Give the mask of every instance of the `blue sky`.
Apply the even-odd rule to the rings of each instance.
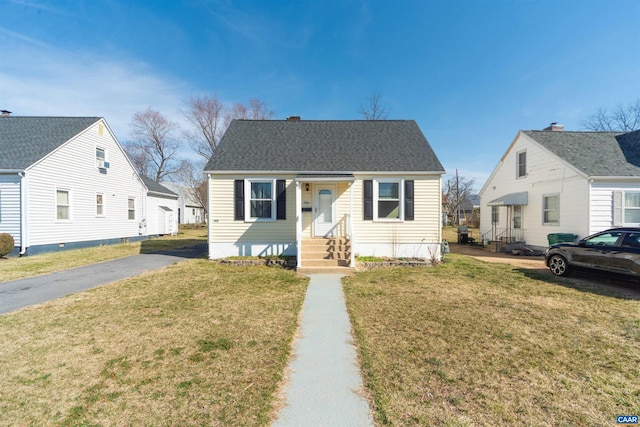
[[[215,92],[226,103],[244,102],[257,97],[274,109],[276,119],[298,114],[304,119],[361,119],[358,109],[374,91],[380,92],[390,119],[415,119],[450,175],[457,169],[461,175],[475,179],[478,190],[520,129],[541,129],[556,120],[568,130],[581,130],[580,123],[599,108],[631,103],[640,97],[640,0],[383,0],[247,1],[213,0],[166,1],[96,0],[88,1],[0,0],[0,107],[18,115],[104,116],[121,143],[129,139],[129,123],[133,114],[150,106],[183,125],[185,121],[180,112],[187,97]]]

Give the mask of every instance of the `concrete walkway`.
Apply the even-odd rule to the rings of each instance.
[[[339,274],[312,274],[303,306],[300,334],[294,345],[294,355],[289,367],[289,383],[286,390],[286,406],[280,411],[279,416],[273,425],[277,427],[300,426],[329,427],[374,426],[366,399],[357,394],[363,387],[351,333],[351,328]]]

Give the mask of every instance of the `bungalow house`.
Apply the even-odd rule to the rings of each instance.
[[[104,119],[97,117],[18,117],[3,115],[0,119],[0,232],[13,235],[16,246],[14,252],[23,255],[63,249],[84,247],[146,238],[150,230],[144,226],[147,218],[147,198],[149,190],[135,171],[131,163]]]
[[[306,121],[294,116],[286,120],[236,120],[231,124],[204,170],[208,176],[209,200],[208,213],[209,235],[209,255],[211,259],[242,255],[295,255],[298,267],[317,267],[354,266],[354,255],[401,257],[440,258],[442,204],[441,199],[441,178],[445,170],[414,120],[370,121]]]
[[[481,232],[483,240],[519,242],[541,249],[549,245],[549,239],[580,238],[614,226],[640,226],[640,131],[626,133],[616,132],[574,132],[564,131],[564,126],[553,124],[542,131],[519,131],[515,138],[481,190]]]

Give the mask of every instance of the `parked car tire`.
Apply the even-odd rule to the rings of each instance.
[[[570,273],[570,269],[569,265],[567,261],[563,256],[559,255],[552,255],[548,262],[548,265],[552,273],[557,276],[568,276]]]

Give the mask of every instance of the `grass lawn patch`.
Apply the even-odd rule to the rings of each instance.
[[[191,227],[187,228],[181,228],[179,233],[175,236],[165,236],[139,242],[99,246],[88,248],[47,253],[19,258],[14,257],[6,259],[0,259],[0,282],[12,280],[74,268],[95,263],[142,253],[148,253],[191,246],[201,243],[207,243],[207,227]]]
[[[231,425],[244,426],[269,424],[278,385],[283,377],[308,279],[296,277],[295,273],[276,268],[223,266],[206,260],[189,260],[164,269],[0,317],[0,418],[3,425]]]
[[[378,424],[399,426],[552,425],[614,425],[618,414],[640,414],[640,301],[586,292],[528,277],[522,271],[506,265],[484,263],[465,256],[448,255],[444,264],[428,269],[397,268],[364,272],[345,278],[345,292],[367,386],[372,391]]]

